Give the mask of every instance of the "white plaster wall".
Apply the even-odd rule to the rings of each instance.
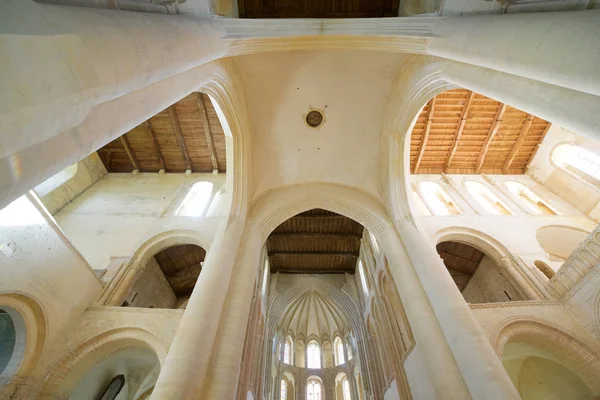
[[[227,193],[225,193],[225,175],[199,174],[169,174],[161,175],[152,173],[135,175],[131,174],[115,174],[111,173],[101,179],[55,215],[57,223],[94,269],[104,269],[108,267],[111,257],[131,256],[142,242],[161,232],[177,229],[191,229],[206,237],[207,244],[211,242],[221,221],[227,210]],[[178,207],[193,184],[200,181],[208,181],[213,183],[213,202],[208,208],[206,217],[187,217],[175,215]]]
[[[36,301],[43,308],[47,325],[46,357],[53,354],[50,349],[54,341],[62,336],[71,321],[80,315],[99,294],[102,287],[100,282],[81,256],[64,237],[51,218],[33,196],[23,196],[0,212],[0,294],[20,292]],[[48,359],[42,359],[42,365]]]
[[[282,186],[320,181],[348,185],[368,192],[379,198],[381,192],[379,174],[380,156],[379,142],[382,129],[384,107],[397,72],[406,57],[402,54],[340,50],[304,50],[266,53],[237,57],[236,62],[241,72],[249,102],[249,110],[253,132],[252,152],[254,172],[253,181],[256,188],[254,198],[271,189]],[[325,123],[317,129],[307,127],[303,117],[312,107],[324,111]]]
[[[515,287],[503,274],[502,268],[497,265],[490,257],[485,256],[479,265],[476,271],[462,292],[463,296],[468,303],[481,303],[504,302],[514,300],[522,300],[522,299]]]
[[[130,291],[127,300],[131,307],[144,307],[165,308],[172,308],[175,306],[177,299],[173,291],[155,259],[152,256],[144,269],[144,273],[140,274]]]

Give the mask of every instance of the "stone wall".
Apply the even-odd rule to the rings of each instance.
[[[484,303],[503,302],[515,300],[523,300],[513,284],[504,276],[501,268],[488,256],[484,256],[476,271],[462,292],[465,299],[468,303]]]
[[[143,272],[139,276],[137,280],[132,287],[126,299],[129,306],[134,307],[172,308],[176,305],[177,299],[175,295],[156,260],[152,256],[146,265]]]

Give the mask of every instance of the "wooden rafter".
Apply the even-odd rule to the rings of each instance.
[[[424,130],[423,137],[421,141],[413,173],[417,173],[423,157],[426,147],[427,142],[431,128],[435,106],[436,97],[434,97],[429,104],[429,108],[428,112],[426,125]]]
[[[524,142],[527,135],[530,130],[534,118],[532,114],[528,114],[525,122],[524,123],[518,138],[512,148],[508,158],[507,159],[503,168],[503,173],[508,173],[509,170],[515,158]]]
[[[461,118],[457,132],[454,138],[452,146],[447,160],[444,167],[444,171],[447,171],[457,150],[459,141],[462,135],[467,119],[468,115],[474,96],[474,92],[470,91],[467,96],[467,98],[461,114]]]
[[[547,125],[542,134],[538,142],[538,143],[535,147],[528,160],[527,163],[528,164],[532,162],[544,139],[552,125],[551,123],[547,123]]]
[[[191,171],[191,163],[189,155],[183,136],[177,115],[174,106],[171,106],[167,109],[171,120],[172,126],[176,136],[178,144],[180,148],[183,159],[184,158],[186,169]]]
[[[159,160],[162,171],[166,171],[166,164],[158,143],[157,139],[149,120],[147,120],[143,124],[146,131],[151,138],[153,148],[156,155]]]
[[[132,165],[134,170],[140,171],[139,165],[134,152],[125,134],[120,137],[120,139],[121,143]]]
[[[273,232],[269,237],[274,239],[278,238],[301,239],[317,239],[324,240],[328,239],[337,240],[341,240],[345,239],[352,238],[360,240],[362,238],[362,234],[354,233],[338,233],[334,234],[328,233],[315,233],[293,232],[277,233]]]
[[[343,256],[347,257],[358,258],[357,254],[353,252],[342,252],[322,251],[324,252],[318,251],[287,251],[283,252],[279,251],[277,252],[271,252],[269,255],[273,257],[274,256],[300,255],[319,256]]]
[[[204,99],[201,93],[197,93],[197,100],[201,115],[207,144],[210,154],[213,167],[213,171],[219,171],[218,159],[217,159],[213,136],[208,117],[207,109],[205,104]]]
[[[506,110],[507,106],[506,104],[501,104],[494,121],[488,133],[481,151],[478,158],[476,169],[476,173],[480,173],[482,167],[490,145],[493,139],[497,133],[499,128],[502,121],[503,116]]]

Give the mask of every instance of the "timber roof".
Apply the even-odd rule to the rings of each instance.
[[[332,212],[320,209],[314,209],[299,214],[287,220],[274,230],[267,240],[266,246],[268,253],[271,272],[296,273],[354,273],[359,254],[361,240],[363,232],[363,226],[351,219]]]
[[[140,172],[159,172],[162,168],[166,172],[185,172],[188,168],[193,172],[211,172],[215,169],[226,173],[226,149],[224,132],[213,105],[206,94],[192,93],[98,150],[99,155],[108,172],[131,172],[136,169]]]
[[[351,0],[238,0],[239,18],[362,18],[385,17],[398,17],[400,0],[363,0],[359,1]]]
[[[463,89],[457,89],[441,93],[428,102],[419,115],[411,133],[410,150],[410,167],[413,174],[436,174],[440,173],[457,174],[523,174],[531,161],[550,126],[549,122],[522,111],[479,94]]]
[[[165,249],[161,251],[154,256],[169,284],[177,297],[187,297],[191,295],[201,270],[206,253],[204,249],[195,245],[177,245]]]

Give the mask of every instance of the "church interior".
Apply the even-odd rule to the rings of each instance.
[[[600,0],[3,0],[0,9],[0,400],[413,400],[455,399],[600,400]]]

